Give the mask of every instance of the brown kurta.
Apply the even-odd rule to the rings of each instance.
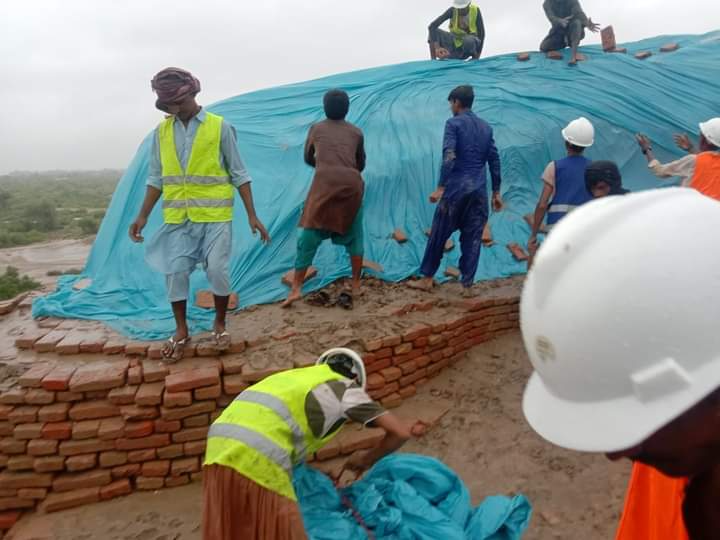
[[[317,169],[306,200],[300,226],[307,229],[319,229],[342,235],[348,232],[361,206],[364,192],[364,183],[361,174],[365,166],[364,138],[361,129],[345,121],[326,120],[312,126],[309,132],[305,148],[305,162]]]

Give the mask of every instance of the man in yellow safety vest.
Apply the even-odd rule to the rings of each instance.
[[[429,39],[431,59],[459,59],[464,60],[468,58],[479,59],[483,49],[485,37],[485,27],[480,9],[469,0],[453,0],[453,5],[429,25]],[[450,21],[449,32],[439,28],[446,21]]]
[[[372,400],[365,391],[367,377],[362,360],[355,352],[347,349],[334,349],[325,353],[314,367],[291,370],[273,375],[243,391],[212,425],[209,431],[204,467],[203,540],[305,540],[306,536],[292,481],[294,467],[326,445],[349,420],[383,429],[386,435],[375,449],[352,455],[345,468],[359,474],[387,455],[399,449],[411,436],[410,430],[397,418]]]
[[[130,227],[129,233],[133,242],[143,242],[142,232],[155,205],[162,195],[164,225],[148,245],[146,258],[149,265],[165,275],[168,294],[176,324],[176,332],[166,343],[162,352],[167,361],[180,361],[190,338],[186,315],[190,275],[199,263],[204,267],[213,293],[216,311],[213,334],[218,350],[227,350],[231,344],[225,321],[230,296],[229,261],[232,245],[232,228],[234,193],[237,188],[244,204],[253,234],[259,233],[263,242],[269,242],[269,235],[255,212],[250,185],[250,178],[239,155],[234,128],[221,117],[203,110],[194,99],[200,90],[200,82],[188,72],[177,68],[166,68],[153,77],[152,86],[158,97],[156,107],[170,115],[156,128],[153,138],[147,192],[138,217]]]

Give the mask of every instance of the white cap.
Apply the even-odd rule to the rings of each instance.
[[[317,361],[315,365],[327,364],[332,358],[340,357],[344,359],[348,359],[352,361],[352,366],[351,371],[357,377],[357,381],[364,390],[367,385],[367,376],[365,367],[362,359],[359,354],[352,350],[347,348],[335,348],[325,352]]]
[[[472,2],[471,0],[453,0],[453,7],[457,9],[464,9],[468,7]]]
[[[562,130],[563,137],[568,143],[584,148],[592,146],[594,143],[595,130],[592,124],[586,117],[581,117],[570,122],[566,128]]]
[[[715,146],[720,147],[720,118],[714,118],[706,122],[698,124],[701,132],[708,141]]]
[[[720,333],[716,327],[720,318],[720,251],[707,246],[708,231],[720,230],[720,203],[687,188],[670,188],[597,200],[579,208],[557,225],[539,250],[524,287],[521,305],[521,327],[525,346],[535,370],[527,386],[522,404],[527,421],[542,437],[562,447],[581,451],[616,452],[638,445],[720,387]]]

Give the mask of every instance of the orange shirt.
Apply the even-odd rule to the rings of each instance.
[[[696,162],[695,171],[689,186],[695,189],[707,196],[720,201],[720,152],[705,152],[697,155]]]
[[[616,540],[689,540],[682,516],[682,506],[688,479],[669,478],[653,468],[636,462],[633,468],[624,508]]]

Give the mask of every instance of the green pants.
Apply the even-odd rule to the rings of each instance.
[[[364,254],[364,247],[363,214],[362,209],[360,209],[350,229],[343,235],[320,229],[309,229],[301,228],[298,236],[295,269],[300,270],[305,269],[311,266],[316,253],[321,243],[329,238],[333,244],[344,246],[350,257],[362,257]]]

